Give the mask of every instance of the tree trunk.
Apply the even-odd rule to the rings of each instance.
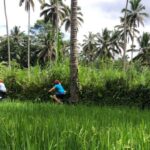
[[[6,1],[4,0],[4,9],[6,22],[6,26],[7,38],[8,52],[8,64],[9,68],[11,68],[11,64],[10,53],[10,43],[9,34],[8,21],[6,7]]]
[[[28,76],[30,79],[30,7],[29,5],[28,16]]]
[[[126,69],[126,54],[127,40],[127,32],[126,34],[127,28],[126,30],[127,26],[127,11],[125,11],[124,20],[125,18],[124,22],[125,20],[124,25],[124,45],[123,58],[123,68],[125,72]],[[127,10],[128,4],[128,0],[126,0],[126,5],[125,9]]]
[[[132,42],[132,46],[131,50],[132,48],[131,55],[131,63],[133,59],[134,44],[135,31],[134,33],[134,31],[135,27],[133,27],[133,37]]]
[[[71,0],[71,33],[70,40],[71,44],[69,45],[71,46],[70,49],[70,97],[69,101],[72,103],[74,103],[78,102],[79,99],[78,94],[79,90],[78,89],[78,58],[77,54],[78,56],[77,45],[77,0]]]
[[[58,25],[59,27],[58,22],[59,24],[58,15],[58,0],[56,0],[56,27],[55,40],[56,40],[55,43],[55,47],[56,59],[56,63],[58,59]]]

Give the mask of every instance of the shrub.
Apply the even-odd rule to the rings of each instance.
[[[104,67],[100,69],[88,66],[89,67],[83,67],[81,64],[79,67],[79,91],[81,102],[86,103],[92,103],[104,105],[146,105],[150,101],[149,97],[150,93],[150,73],[149,69],[145,68],[137,69],[137,67],[131,66],[128,69],[126,73],[121,70],[116,68],[116,65],[104,68]],[[37,66],[31,68],[31,74],[29,79],[27,73],[27,69],[12,68],[12,70],[10,70],[6,67],[4,65],[0,65],[0,70],[1,72],[0,77],[4,79],[8,90],[8,96],[12,99],[19,99],[24,100],[28,99],[34,101],[49,101],[49,95],[47,92],[53,85],[53,81],[58,78],[62,83],[67,91],[67,99],[69,96],[69,84],[70,80],[69,75],[69,65],[67,60],[62,63],[52,64],[48,64],[45,68],[41,69],[41,67],[37,65]]]

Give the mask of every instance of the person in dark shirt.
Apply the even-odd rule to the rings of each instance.
[[[53,95],[51,95],[51,99],[52,98],[58,103],[62,104],[63,103],[62,100],[64,97],[66,92],[63,87],[60,81],[59,80],[55,80],[54,82],[54,86],[47,92],[51,92],[53,91],[57,92]]]

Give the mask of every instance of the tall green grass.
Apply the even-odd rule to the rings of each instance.
[[[56,105],[48,103],[41,103],[39,104],[35,103],[5,102],[0,102],[0,149],[5,150],[18,150],[22,149],[27,150],[89,150],[121,150],[125,149],[150,150],[150,119],[149,121],[150,112],[146,110],[145,111],[141,111],[135,108],[130,109],[121,107],[99,107],[93,106],[89,107],[80,105],[76,106],[64,105]]]

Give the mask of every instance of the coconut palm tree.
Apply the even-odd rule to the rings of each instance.
[[[102,34],[99,34],[98,32],[97,37],[97,49],[98,49],[96,54],[95,57],[95,58],[100,57],[105,59],[106,58],[114,59],[115,52],[117,54],[119,54],[121,50],[120,51],[119,44],[119,32],[116,31],[112,32],[114,31],[109,31],[106,27],[102,32]]]
[[[28,68],[28,77],[30,74],[30,15],[31,7],[32,7],[34,11],[34,1],[32,0],[20,0],[19,6],[22,6],[23,3],[25,3],[25,9],[28,13],[28,66],[27,64]]]
[[[133,39],[133,33],[132,35],[133,31],[133,29],[135,34],[139,34],[140,32],[135,28],[131,28],[129,24],[126,24],[126,42],[129,43],[129,41]],[[124,28],[125,24],[124,26],[125,22],[125,19],[121,17],[120,18],[120,22],[121,24],[120,25],[116,25],[115,28],[115,29],[119,31],[121,40],[124,41],[124,30],[125,32]]]
[[[136,60],[140,60],[141,61],[143,65],[149,65],[150,67],[150,34],[146,32],[142,34],[142,36],[138,38],[138,43],[140,48],[139,49],[139,53],[133,60],[133,61]]]
[[[22,48],[24,44],[24,39],[25,35],[24,32],[20,31],[20,27],[16,26],[15,25],[11,31],[10,38],[11,45],[12,49],[11,47],[12,50],[11,53],[11,57],[17,61],[15,62],[19,62],[20,64],[22,57],[21,59],[21,55],[23,52],[23,48]]]
[[[126,68],[126,55],[127,41],[127,31],[126,33],[127,29],[127,12],[128,4],[128,0],[126,0],[126,2],[124,14],[124,39],[123,52],[123,68],[125,72]]]
[[[96,37],[97,39],[96,34],[94,34],[91,32],[90,31],[88,35],[84,35],[83,44],[82,45],[82,49],[83,49],[81,54],[83,59],[86,60],[87,63],[93,61],[96,54],[97,49],[96,45],[97,47],[97,44]]]
[[[78,59],[77,42],[77,5],[78,7],[77,2],[77,0],[71,0],[71,30],[70,43],[71,41],[70,48],[70,97],[69,101],[72,102],[78,102],[79,99],[78,94]]]
[[[15,42],[19,44],[21,44],[19,42],[21,37],[24,35],[24,32],[20,31],[20,26],[14,26],[12,30],[11,31],[11,36],[14,41]]]
[[[65,24],[65,29],[66,33],[68,31],[70,31],[71,23],[71,10],[68,6],[67,9],[67,13],[65,17],[62,22],[62,25]],[[82,18],[83,16],[82,11],[81,13],[81,8],[79,7],[77,7],[77,25],[78,27],[81,26],[82,23],[84,22]]]
[[[52,44],[53,40],[50,38],[52,38],[51,34],[53,34],[49,32],[46,36],[45,34],[44,40],[40,41],[38,39],[38,42],[40,42],[40,49],[36,52],[39,60],[40,61],[43,63],[46,63],[47,61],[51,62],[49,61],[54,61],[56,56],[55,54],[54,47],[51,46],[53,46],[53,42]]]
[[[42,4],[41,6],[42,12],[41,11],[40,16],[44,16],[44,19],[46,23],[49,21],[51,22],[54,28],[59,27],[60,23],[61,20],[65,17],[66,13],[66,5],[61,1],[63,0],[50,0],[50,3],[49,4],[47,3]]]
[[[9,68],[11,68],[11,64],[10,51],[10,43],[9,34],[8,21],[7,13],[6,6],[6,1],[4,0],[4,10],[6,23],[6,28],[7,36],[7,40],[8,54],[8,64]]]
[[[123,9],[122,12],[125,12],[126,10],[127,14],[127,20],[130,27],[134,29],[138,27],[139,27],[140,24],[144,26],[144,21],[143,23],[144,17],[148,17],[148,15],[145,11],[144,12],[145,8],[146,7],[141,4],[141,0],[131,0],[129,1],[130,5],[130,8],[128,9]],[[132,46],[133,48],[134,42],[135,34],[134,30],[131,31],[133,31]],[[133,57],[133,50],[131,53],[131,61]]]
[[[46,22],[50,21],[53,26],[53,36],[55,40],[54,39],[54,44],[56,56],[56,60],[58,55],[57,44],[58,36],[59,30],[58,32],[59,28],[59,27],[61,23],[61,19],[62,21],[66,14],[66,5],[61,1],[63,0],[51,0],[50,3],[51,4],[45,3],[41,6],[42,12],[41,11],[40,16],[44,16],[44,18],[45,22]]]
[[[110,49],[109,47],[111,54],[112,52],[112,57],[114,60],[116,56],[121,55],[122,49],[122,41],[119,39],[121,39],[120,32],[117,30],[113,30],[115,31],[111,31],[110,44]]]
[[[125,47],[125,42],[126,44],[129,43],[130,39],[132,42],[133,36],[133,31],[134,29],[134,34],[135,36],[140,33],[139,32],[136,28],[132,28],[128,25],[130,24],[126,24],[126,29],[124,29],[125,27],[124,23],[125,24],[124,18],[121,17],[120,20],[121,24],[120,25],[116,25],[115,28],[119,33],[120,39],[120,43],[119,41],[120,45],[121,50],[122,49],[123,53],[122,57],[124,62],[124,57],[127,58],[123,55],[127,55],[126,54],[126,52],[129,52],[132,50],[130,48],[128,51],[126,47],[126,51],[125,53],[124,49],[126,46]]]
[[[47,24],[43,21],[45,20],[37,20],[37,21],[33,27],[31,27],[31,29],[32,35],[36,38],[32,38],[34,39],[33,43],[38,46],[37,50],[35,52],[36,57],[38,57],[38,60],[41,62],[39,63],[45,64],[47,61],[51,62],[49,61],[54,61],[56,56],[55,55],[55,50],[53,46],[54,46],[53,41],[54,43],[53,36],[52,26],[51,24]]]

